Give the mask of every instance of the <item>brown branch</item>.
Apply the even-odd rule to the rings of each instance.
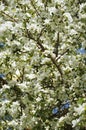
[[[10,18],[12,22],[16,22],[18,21],[11,16],[3,11],[0,11],[2,14],[3,15],[4,15]]]
[[[57,38],[54,48],[54,52],[57,58],[58,55],[58,51],[59,43],[59,31],[57,34]]]
[[[41,49],[43,53],[45,50],[46,50],[42,44],[41,45],[41,41],[39,37],[38,41],[34,39],[34,38],[30,32],[28,32],[28,37],[36,42],[36,43]],[[51,60],[54,65],[55,65],[59,72],[61,76],[61,78],[63,74],[61,68],[59,67],[61,66],[57,64],[55,59],[49,54],[48,56]]]
[[[60,65],[58,65],[55,59],[49,54],[49,57],[54,65],[55,65],[59,72],[61,76],[62,78],[63,76],[63,75],[62,71],[60,67]]]
[[[34,38],[30,31],[26,32],[28,33],[28,38],[29,38],[35,41],[38,46],[40,47],[43,52],[45,49],[43,45],[41,43],[40,37],[39,37],[36,39]],[[42,32],[41,31],[41,33],[42,33]],[[40,34],[40,36],[41,36],[41,35]]]
[[[6,6],[8,6],[8,2],[6,0],[2,0],[2,3]]]
[[[69,49],[67,49],[67,50],[63,52],[60,56],[56,58],[56,61],[58,61],[63,55],[69,51]]]
[[[22,68],[21,77],[21,81],[22,83],[24,79],[25,67]]]
[[[45,28],[46,27],[43,27],[38,35],[37,41],[38,40],[38,38],[39,40],[42,35]]]
[[[33,7],[36,13],[37,17],[39,16],[42,20],[42,18],[40,14],[36,8],[33,2],[33,0],[31,0],[31,4]]]
[[[43,53],[45,50],[45,49],[43,45],[41,44],[42,40],[41,42],[40,38],[42,35],[45,28],[42,28],[40,33],[38,35],[37,39],[37,43],[40,47]]]
[[[35,10],[35,11],[37,15],[37,16],[41,16],[40,15],[33,2],[33,0],[31,0],[31,4]]]
[[[27,30],[27,32],[28,38],[32,39],[33,41],[37,41],[36,40],[33,36],[29,30]]]
[[[44,46],[41,44],[41,40],[39,40],[35,43],[37,43],[40,48],[41,48],[42,52],[46,51],[45,50]]]
[[[38,46],[40,47],[42,52],[43,52],[47,49],[43,47],[45,46],[42,45],[42,40],[41,42],[40,38],[43,32],[44,28],[43,28],[39,34],[36,40],[35,38],[34,38],[32,33],[28,30],[27,29],[28,38],[29,38],[35,41]],[[61,76],[61,78],[63,74],[61,68],[59,67],[61,66],[57,64],[55,59],[49,54],[48,56],[51,60],[54,65],[55,65],[59,72]],[[59,37],[59,32],[58,35]],[[59,40],[59,39],[58,38],[58,40]]]

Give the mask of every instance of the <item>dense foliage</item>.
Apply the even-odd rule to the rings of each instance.
[[[85,0],[1,0],[0,5],[0,130],[73,130],[86,130],[86,49],[86,4]]]

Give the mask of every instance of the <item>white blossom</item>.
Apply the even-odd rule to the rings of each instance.
[[[1,2],[0,5],[0,11],[3,11],[5,8],[4,4]]]
[[[17,74],[15,75],[20,76],[20,72],[17,68],[16,73]]]
[[[17,120],[13,120],[9,122],[8,125],[10,125],[16,128],[18,124],[18,121]]]
[[[74,120],[73,119],[72,124],[73,129],[80,121],[80,119],[75,119],[77,120]]]
[[[59,4],[64,3],[64,0],[54,0],[55,4],[56,3],[58,2]]]
[[[86,3],[80,0],[81,4],[77,4],[78,0],[77,1],[69,0],[7,0],[3,0],[0,4],[0,128],[4,130],[13,127],[14,130],[22,130],[30,128],[33,129],[42,128],[47,130],[51,129],[56,130],[65,128],[65,124],[69,125],[75,129],[82,128],[86,126],[85,116],[86,106],[85,90],[86,82],[85,60],[86,35],[85,37],[86,29],[86,8]],[[58,114],[55,116],[52,115],[53,108],[58,108]],[[70,100],[70,107],[68,108],[65,102]],[[57,57],[53,52],[56,48],[57,52]],[[7,118],[12,117],[11,120]],[[2,76],[5,75],[5,78]]]
[[[28,77],[29,79],[33,79],[37,77],[36,76],[35,74],[29,74]]]
[[[45,19],[44,21],[45,23],[44,22],[45,25],[50,23],[50,19]]]
[[[48,10],[51,16],[52,14],[53,12],[53,14],[57,12],[57,9],[54,7],[49,7]]]
[[[70,35],[74,35],[77,34],[77,31],[73,29],[70,30]]]
[[[65,14],[63,15],[67,17],[69,22],[73,22],[73,19],[70,13],[66,12],[67,13],[63,13]]]
[[[74,107],[75,113],[76,111],[78,115],[80,115],[84,112],[86,105],[86,103],[83,103],[81,106],[80,103],[78,107]]]

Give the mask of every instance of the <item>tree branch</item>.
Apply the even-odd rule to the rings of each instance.
[[[63,52],[60,56],[56,58],[56,61],[58,61],[63,55],[69,51],[69,49],[67,49],[67,50]]]
[[[63,76],[63,75],[62,71],[60,67],[60,65],[58,65],[55,59],[49,54],[49,56],[53,64],[55,65],[59,72],[61,76],[62,78]]]
[[[36,44],[40,47],[42,52],[44,52],[46,50],[42,44],[41,45],[42,40],[41,42],[40,37],[42,34],[43,30],[41,30],[41,31],[37,39],[37,40],[34,38],[30,31],[28,31],[28,37],[36,42]],[[55,59],[49,54],[48,56],[51,60],[54,65],[55,65],[59,72],[61,76],[61,78],[63,74],[61,68],[59,67],[61,66],[57,64]]]
[[[21,77],[21,81],[22,83],[24,79],[25,67],[22,68]]]
[[[2,14],[3,15],[4,15],[10,18],[12,22],[16,22],[17,24],[18,21],[8,14],[3,11],[0,11]]]
[[[42,52],[46,50],[45,49],[43,45],[41,43],[42,41],[40,39],[41,34],[42,36],[41,32],[42,34],[42,30],[37,39],[34,38],[30,31],[26,32],[28,33],[28,38],[29,38],[35,41],[37,45],[41,48]]]
[[[58,55],[58,51],[59,43],[59,31],[57,34],[57,38],[54,48],[54,52],[57,58]]]
[[[42,18],[40,15],[33,2],[33,0],[31,0],[31,4],[33,7],[35,11],[37,16],[40,16],[41,20]]]
[[[36,44],[40,47],[42,52],[43,52],[47,49],[45,48],[44,47],[41,43],[40,36],[37,41],[36,39],[35,39],[29,31],[28,33],[28,37],[36,42]],[[57,64],[55,59],[49,54],[48,56],[51,60],[54,65],[55,65],[59,72],[61,76],[61,78],[63,74],[61,68],[59,67],[61,66]],[[59,58],[60,58],[60,57],[59,56]]]

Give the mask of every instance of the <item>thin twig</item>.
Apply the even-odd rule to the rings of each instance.
[[[45,50],[44,46],[41,44],[41,40],[39,40],[35,43],[37,43],[37,46],[38,44],[41,49],[43,53]]]
[[[42,35],[45,28],[46,27],[43,27],[38,35],[37,41],[38,40],[39,40]]]
[[[41,49],[43,53],[45,50],[46,50],[42,44],[41,45],[41,40],[39,38],[38,41],[34,39],[31,33],[29,31],[28,36],[29,38],[37,42],[36,43]],[[61,76],[61,78],[63,74],[61,68],[60,70],[60,65],[57,64],[55,59],[49,54],[50,55],[48,55],[54,65],[55,65],[59,72]]]
[[[36,43],[41,49],[43,52],[45,49],[44,47],[41,43],[41,42],[40,38],[37,38],[37,40],[34,38],[30,31],[26,32],[28,33],[28,38],[29,38],[35,41]]]
[[[63,52],[60,56],[56,58],[56,61],[58,61],[63,55],[69,51],[69,49],[67,49],[67,50]]]
[[[60,67],[60,65],[58,65],[55,59],[49,54],[49,56],[51,60],[58,70],[62,78],[63,74],[62,71]]]
[[[54,48],[54,52],[57,58],[58,55],[58,51],[59,43],[59,31],[57,34],[57,38]]]
[[[28,38],[32,39],[32,40],[36,41],[36,40],[33,36],[29,30],[27,30]]]
[[[2,0],[2,3],[6,6],[8,6],[8,2],[6,0]]]
[[[28,38],[29,38],[35,41],[38,46],[40,47],[42,52],[44,52],[46,50],[44,46],[42,44],[42,40],[41,42],[40,38],[43,32],[44,28],[43,28],[39,34],[36,40],[35,38],[34,38],[32,33],[28,30],[27,29]],[[61,66],[57,64],[55,59],[49,54],[50,55],[48,55],[54,65],[55,65],[59,72],[61,76],[61,78],[63,74],[61,68],[59,67]],[[59,34],[58,33],[58,35],[59,35]]]
[[[22,83],[24,79],[25,68],[24,66],[22,69],[21,80]]]
[[[3,11],[0,11],[2,14],[3,15],[5,15],[10,18],[12,22],[16,22],[18,21],[11,16]]]
[[[45,49],[43,45],[41,44],[42,40],[41,42],[40,37],[41,37],[43,32],[45,28],[42,28],[40,33],[38,35],[37,39],[37,43],[40,47],[42,51],[45,51]]]
[[[33,0],[31,0],[31,4],[33,7],[35,11],[37,16],[39,16],[42,20],[42,18],[40,14],[36,8],[33,2]]]

